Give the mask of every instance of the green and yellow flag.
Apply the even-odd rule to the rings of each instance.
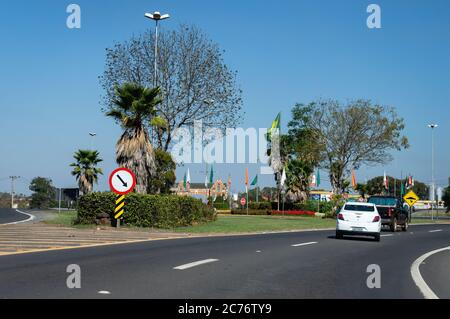
[[[281,111],[277,116],[273,122],[271,127],[268,131],[267,136],[267,140],[270,141],[272,136],[273,131],[276,129],[280,130],[281,115]]]

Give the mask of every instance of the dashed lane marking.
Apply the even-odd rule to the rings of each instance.
[[[195,267],[201,265],[209,263],[216,262],[219,260],[217,259],[204,259],[206,260],[202,260],[194,262],[193,262],[175,267],[173,269],[179,270],[183,270]]]
[[[303,243],[291,245],[293,247],[307,246],[308,245],[316,244],[319,242],[306,242],[308,243]]]

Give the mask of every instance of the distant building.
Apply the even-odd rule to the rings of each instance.
[[[178,183],[177,187],[172,188],[171,191],[177,195],[181,196],[204,197],[213,196],[211,197],[221,196],[225,198],[228,196],[228,189],[226,184],[221,181],[219,178],[210,188],[205,188],[204,183],[191,183],[184,187],[184,182],[182,181]]]

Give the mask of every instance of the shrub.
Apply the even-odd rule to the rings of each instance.
[[[272,206],[270,202],[250,202],[248,206],[249,206],[249,209],[256,210],[272,210]]]
[[[330,201],[331,202],[321,201],[319,206],[317,200],[308,200],[303,203],[295,203],[294,206],[294,210],[307,211],[317,212],[321,213],[328,214],[333,210],[334,202]],[[319,207],[319,212],[318,210]]]
[[[271,210],[262,210],[250,209],[249,207],[248,214],[249,215],[269,215],[271,214]],[[247,210],[245,209],[233,209],[232,211],[231,209],[231,214],[245,215],[247,214]]]
[[[124,224],[142,227],[169,228],[192,225],[198,223],[202,223],[215,220],[216,215],[213,209],[207,206],[197,199],[190,197],[184,197],[172,195],[146,195],[133,193],[126,196],[125,205],[125,211],[123,215]],[[76,223],[81,224],[95,224],[96,216],[101,213],[107,213],[113,221],[116,195],[108,191],[103,193],[93,193],[80,197]]]
[[[301,215],[306,216],[310,216],[314,217],[315,216],[315,212],[309,211],[302,211],[296,210],[292,210],[290,211],[274,211],[273,210],[272,215],[290,215],[299,216]]]

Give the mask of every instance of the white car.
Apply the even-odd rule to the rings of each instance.
[[[344,235],[353,235],[357,236],[361,235],[366,236],[373,236],[376,241],[380,241],[380,236],[382,224],[381,223],[381,218],[375,205],[371,203],[353,202],[347,202],[342,208],[337,217],[336,236],[337,239],[342,239]]]

